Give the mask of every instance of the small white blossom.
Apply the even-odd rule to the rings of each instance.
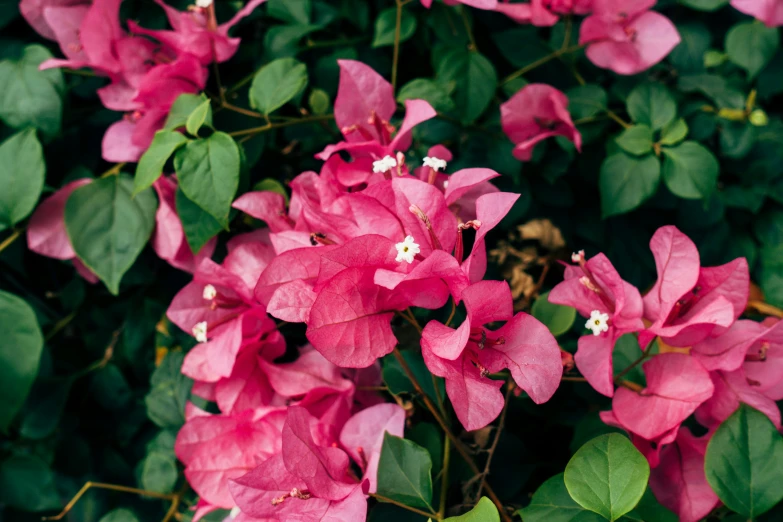
[[[590,318],[586,321],[585,327],[591,330],[594,336],[599,336],[603,332],[608,331],[609,327],[608,323],[609,317],[607,313],[602,313],[598,310],[592,310]]]
[[[577,252],[572,253],[571,258],[572,262],[575,263],[579,263],[585,260],[585,254],[584,250],[580,250]]]
[[[236,506],[232,508],[229,514],[229,515],[232,520],[237,517],[240,513],[241,512],[238,506]]]
[[[445,189],[448,188],[449,182],[448,180],[444,180],[443,184],[443,188]]]
[[[207,342],[207,321],[202,321],[197,323],[192,329],[193,335],[199,343]]]
[[[396,244],[397,253],[396,260],[398,262],[405,261],[408,263],[412,263],[416,254],[420,253],[420,246],[414,242],[414,238],[410,235],[405,237],[404,241]]]
[[[435,157],[425,157],[423,160],[423,166],[432,168],[434,171],[445,170],[447,166],[447,162],[445,160]]]
[[[200,8],[205,9],[211,6],[213,2],[213,0],[196,0],[196,3],[195,1],[196,6]]]
[[[217,291],[213,285],[209,284],[206,284],[203,290],[203,299],[210,301],[214,299],[217,295]]]
[[[397,160],[391,156],[386,155],[383,159],[379,160],[373,162],[373,173],[384,173],[392,169],[397,166]]]

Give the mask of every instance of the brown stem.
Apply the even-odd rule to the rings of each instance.
[[[750,300],[747,304],[747,309],[755,311],[765,315],[783,318],[783,310],[774,306],[769,304],[762,301],[754,300]]]
[[[221,101],[220,107],[224,108],[231,111],[251,117],[256,118],[264,118],[264,115],[254,111],[240,107],[234,105],[226,101]]]
[[[421,386],[399,350],[396,347],[393,352],[398,361],[417,392],[421,397],[425,405],[433,416],[442,429],[450,439],[454,446],[474,473],[478,475],[481,471],[473,460],[470,454],[459,439],[453,434],[448,426],[438,412],[435,406],[423,390]],[[497,508],[504,522],[512,522],[505,510],[502,503],[494,491],[486,481],[483,486],[484,490]]]
[[[179,494],[163,494],[151,491],[141,489],[118,485],[88,481],[84,485],[66,505],[58,515],[41,518],[45,521],[54,520],[62,520],[86,492],[91,488],[98,489],[103,489],[145,496],[171,501],[173,504],[179,498]]]
[[[439,521],[443,519],[437,513],[424,511],[407,505],[389,498],[383,496],[375,493],[370,493],[370,496],[382,502],[389,503],[426,517],[430,518],[434,518]]]
[[[398,67],[399,59],[401,32],[402,14],[403,4],[402,0],[396,0],[396,16],[393,51],[393,59],[391,77],[392,88],[394,92],[396,88]]]
[[[510,402],[511,395],[514,389],[514,385],[510,381],[507,385],[507,389],[504,401],[504,405],[502,410],[494,439],[492,444],[488,451],[488,455],[484,470],[481,474],[478,491],[478,495],[480,495],[490,469],[491,462],[498,444],[505,422],[506,416]],[[481,498],[476,498],[474,503],[478,503]]]
[[[446,504],[448,489],[449,485],[448,478],[448,473],[450,462],[451,445],[449,437],[445,435],[444,442],[444,456],[443,465],[441,473],[441,494],[439,504],[439,509],[438,514],[441,518],[445,516]]]
[[[21,228],[13,231],[11,235],[10,235],[4,240],[0,244],[0,253],[2,252],[16,240],[21,234],[23,230]]]
[[[468,16],[466,6],[464,5],[460,5],[459,8],[461,16],[465,29],[467,35],[470,43],[468,47],[470,51],[478,51],[477,46],[473,35]]]
[[[587,381],[584,377],[570,376],[563,376],[560,381],[573,382],[587,382]]]
[[[125,162],[121,162],[116,164],[112,167],[99,176],[100,178],[104,178],[109,176],[118,174],[120,171],[126,164]]]
[[[262,133],[275,129],[299,124],[320,122],[327,121],[334,119],[334,115],[328,114],[329,115],[313,116],[307,117],[294,120],[268,124],[261,126],[228,133],[232,137],[251,135]]]

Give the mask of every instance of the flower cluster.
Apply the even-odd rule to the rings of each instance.
[[[749,292],[748,262],[742,257],[719,267],[701,267],[698,250],[690,239],[673,226],[664,226],[655,233],[650,243],[658,273],[658,282],[642,297],[635,287],[622,279],[605,255],[599,254],[587,259],[582,251],[572,256],[573,264],[566,267],[565,280],[551,291],[549,301],[574,307],[588,319],[586,327],[593,331],[579,339],[575,362],[578,369],[595,390],[612,398],[612,409],[600,414],[605,423],[625,429],[653,468],[650,485],[658,500],[678,514],[684,522],[699,521],[720,502],[704,475],[704,457],[707,443],[717,427],[744,402],[766,414],[777,428],[781,429],[781,415],[775,401],[783,399],[783,322],[769,318],[762,323],[738,319],[745,310]],[[646,386],[622,380],[623,374],[614,375],[612,360],[613,349],[619,337],[629,333],[637,333]],[[692,415],[708,432],[697,438],[683,422]]]
[[[239,39],[228,37],[228,31],[265,0],[251,0],[228,22],[218,25],[212,0],[202,0],[185,12],[178,11],[159,0],[155,0],[164,10],[173,30],[147,30],[130,20],[127,31],[120,24],[120,0],[96,0],[92,2],[63,0],[21,0],[20,10],[33,28],[45,37],[57,41],[66,59],[52,59],[42,64],[41,68],[64,67],[73,69],[88,68],[98,75],[109,78],[110,83],[97,91],[102,103],[108,109],[124,113],[123,118],[109,127],[103,138],[102,155],[106,161],[117,162],[137,161],[151,143],[155,132],[162,127],[173,103],[180,94],[202,92],[208,76],[207,64],[229,60],[239,47]]]
[[[188,480],[201,497],[200,515],[214,508],[240,508],[242,517],[279,520],[321,520],[327,515],[347,520],[362,520],[366,510],[365,493],[374,491],[377,466],[384,431],[401,436],[405,418],[403,409],[359,388],[379,384],[378,359],[393,352],[398,342],[391,322],[412,308],[439,309],[449,300],[466,305],[467,319],[456,329],[434,320],[424,327],[421,343],[425,363],[432,373],[445,378],[447,393],[464,428],[471,430],[486,426],[498,416],[505,400],[499,390],[503,381],[490,378],[490,374],[508,368],[514,381],[537,403],[549,400],[560,382],[562,363],[558,344],[546,327],[524,312],[514,315],[510,290],[506,282],[482,281],[487,266],[485,236],[509,211],[519,195],[500,192],[488,181],[498,175],[489,169],[467,169],[445,174],[450,154],[444,147],[433,147],[419,168],[408,164],[404,152],[409,146],[411,128],[436,114],[426,101],[411,99],[399,130],[390,121],[396,107],[391,85],[367,65],[353,61],[340,61],[341,76],[334,116],[345,138],[317,155],[325,161],[320,173],[306,172],[293,179],[290,204],[277,192],[249,192],[235,201],[234,207],[267,223],[267,228],[232,238],[222,264],[204,257],[197,265],[193,280],[176,295],[167,312],[169,318],[199,342],[186,356],[182,371],[194,380],[194,394],[217,404],[221,414],[212,415],[189,406],[188,419],[177,440],[177,455],[185,463]],[[278,362],[287,348],[272,318],[305,325],[308,344],[293,362]],[[361,478],[351,473],[351,460],[365,473]],[[485,326],[498,320],[507,323],[495,331]],[[465,247],[468,231],[474,231],[470,251]],[[348,153],[350,161],[336,152]]]

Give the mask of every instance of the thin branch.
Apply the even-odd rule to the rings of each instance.
[[[109,176],[118,174],[123,167],[126,166],[126,162],[122,162],[116,164],[112,167],[103,173],[98,177],[103,178],[104,178]]]
[[[328,114],[329,115],[313,116],[307,117],[294,120],[268,124],[261,126],[228,133],[232,137],[251,135],[259,134],[262,133],[279,128],[300,124],[322,122],[334,119],[334,115]]]
[[[581,45],[568,47],[559,49],[525,66],[508,76],[500,82],[501,86],[506,84],[548,62],[565,54],[576,51],[584,47]]]
[[[453,298],[452,301],[452,308],[449,316],[445,324],[446,326],[450,326],[450,324],[454,317],[456,312],[456,302]]]
[[[477,47],[472,31],[470,24],[470,21],[468,17],[467,10],[465,5],[460,5],[459,9],[466,33],[470,42],[468,47],[470,51],[478,51]]]
[[[586,378],[582,377],[574,376],[563,376],[562,378],[561,376],[561,381],[572,382],[587,382]]]
[[[394,500],[375,493],[370,493],[370,496],[382,502],[389,503],[426,517],[430,518],[434,518],[437,520],[442,520],[439,514],[432,512],[428,512],[415,508]]]
[[[43,521],[59,520],[63,519],[89,489],[103,489],[145,496],[171,501],[173,504],[178,497],[178,494],[163,494],[151,491],[141,489],[118,485],[88,481],[84,485],[68,503],[58,515],[46,517],[42,517]]]
[[[251,117],[256,118],[264,118],[265,116],[257,112],[251,110],[236,106],[226,101],[221,101],[220,107],[231,111]]]
[[[394,91],[396,90],[397,76],[399,59],[401,32],[403,2],[400,0],[396,0],[396,16],[393,51],[393,57],[391,77],[392,89]]]
[[[13,231],[11,235],[10,235],[4,240],[0,244],[0,253],[2,252],[16,240],[20,236],[23,231],[24,230],[20,228]]]
[[[451,440],[454,446],[474,473],[478,475],[481,471],[473,460],[471,455],[459,439],[453,434],[448,426],[440,415],[429,397],[424,391],[399,350],[396,347],[393,352],[408,378],[428,409],[442,429]],[[501,501],[489,484],[485,482],[483,486],[484,490],[496,506],[504,522],[512,522],[505,510]]]
[[[441,518],[445,516],[446,504],[449,482],[448,473],[450,462],[451,445],[449,437],[446,435],[444,439],[443,448],[444,446],[444,456],[443,465],[441,473],[441,491],[438,514]]]
[[[643,351],[642,355],[623,370],[619,374],[614,377],[615,384],[622,385],[622,378],[651,355],[650,352],[650,348],[655,339],[652,339],[647,346]]]
[[[59,320],[46,335],[44,340],[49,341],[55,336],[71,322],[77,315],[77,311],[73,311],[65,317]]]
[[[483,487],[490,470],[490,466],[501,435],[503,430],[510,400],[514,387],[513,383],[507,383],[507,389],[504,401],[504,405],[501,413],[493,442],[488,451],[488,455],[483,472],[482,472],[479,480],[478,496],[480,496]],[[479,502],[480,498],[476,498],[475,503]]]
[[[754,300],[750,300],[747,305],[747,309],[754,310],[762,314],[779,318],[783,318],[783,310],[774,306],[769,304],[762,301]]]

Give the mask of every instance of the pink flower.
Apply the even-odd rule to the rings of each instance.
[[[713,395],[696,410],[696,418],[701,424],[710,428],[716,428],[736,411],[740,404],[744,403],[764,413],[777,428],[781,429],[781,416],[780,411],[775,401],[762,392],[756,381],[747,377],[743,369],[730,372],[718,371],[709,373],[715,390]]]
[[[78,9],[73,12],[76,13],[87,8],[91,0],[21,0],[19,4],[19,8],[22,15],[35,31],[45,38],[52,40],[60,40],[54,27],[50,24],[46,14],[47,10],[53,9],[60,11],[54,11],[71,19],[71,15],[59,9],[78,7]],[[60,17],[50,16],[55,19]]]
[[[468,313],[467,319],[456,330],[437,321],[430,321],[423,330],[421,344],[425,363],[432,373],[446,379],[446,389],[457,416],[466,430],[474,430],[486,426],[498,416],[503,406],[502,381],[489,379],[489,374],[508,367],[515,382],[537,403],[545,402],[553,395],[559,383],[562,372],[561,359],[557,342],[546,327],[531,316],[524,313],[513,314],[512,296],[506,282],[482,281],[472,285],[461,293]],[[506,325],[495,331],[489,330],[483,325],[495,321],[507,321]]]
[[[747,303],[749,288],[749,275],[747,262],[743,257],[718,267],[700,268],[699,254],[694,243],[674,226],[666,226],[658,229],[650,241],[650,247],[653,253],[659,278],[653,287],[644,297],[644,317],[652,323],[640,338],[642,346],[653,336],[658,335],[668,344],[674,346],[690,346],[712,336],[725,332],[743,312]]]
[[[499,0],[443,0],[448,5],[453,5],[462,4],[476,8],[480,9],[489,10],[494,9],[498,1]],[[430,8],[432,4],[433,0],[421,0],[421,2],[426,8]]]
[[[714,389],[709,373],[694,359],[686,354],[674,353],[663,353],[655,356],[643,365],[647,386],[639,392],[623,387],[617,389],[612,402],[612,411],[617,422],[629,431],[651,441],[678,426],[704,402],[712,396]]]
[[[218,25],[215,16],[214,3],[206,8],[196,8],[181,12],[167,5],[161,0],[155,0],[165,11],[170,24],[174,30],[152,30],[143,28],[131,21],[129,25],[132,32],[149,36],[157,40],[174,50],[179,54],[189,54],[195,56],[202,65],[208,65],[214,61],[220,63],[229,60],[236,52],[240,42],[240,38],[232,38],[228,36],[229,30],[266,0],[251,0],[231,18],[228,22]]]
[[[783,25],[783,3],[778,0],[731,0],[730,5],[741,12],[754,17],[763,22],[769,27],[775,27]]]
[[[655,5],[656,0],[594,0],[592,15],[586,18],[581,25],[579,43],[588,45],[586,55],[596,66],[609,69],[619,74],[628,75],[640,73],[661,61],[680,41],[679,33],[672,22],[664,16],[649,9]]]
[[[532,0],[528,3],[512,3],[508,0],[504,0],[496,5],[495,10],[504,14],[520,24],[529,23],[535,26],[551,26],[557,23],[560,15],[574,14],[583,15],[590,13],[593,0]]]
[[[606,256],[601,253],[585,261],[583,254],[577,254],[575,258],[580,266],[567,266],[565,272],[565,280],[553,288],[549,295],[549,302],[575,307],[583,317],[590,317],[596,311],[609,316],[608,331],[600,334],[596,329],[593,334],[580,337],[575,360],[577,367],[582,374],[597,391],[610,397],[614,395],[612,356],[613,348],[618,338],[626,333],[640,331],[645,327],[642,321],[643,307],[642,298],[636,288],[622,279]]]
[[[404,412],[398,405],[380,404],[360,412],[345,424],[340,439],[341,448],[320,436],[319,420],[300,407],[290,407],[282,433],[282,451],[242,477],[231,482],[230,487],[234,499],[242,512],[254,517],[286,521],[316,522],[324,520],[363,520],[366,516],[366,503],[364,496],[370,483],[375,481],[375,473],[385,430],[401,437],[405,416]],[[349,454],[365,473],[367,479],[359,481],[351,474]]]
[[[527,161],[531,159],[534,146],[544,139],[555,136],[563,136],[573,142],[577,150],[581,150],[581,135],[576,129],[567,110],[568,99],[562,92],[546,84],[528,84],[501,106],[501,118],[503,130],[516,145],[514,149],[514,156],[521,161]]]
[[[175,200],[176,188],[176,180],[172,177],[161,176],[153,186],[158,194],[159,204],[156,214],[156,226],[155,233],[152,239],[152,245],[159,257],[178,269],[193,273],[202,259],[210,258],[215,249],[216,239],[212,239],[194,256],[186,240],[183,228],[176,210]]]
[[[68,183],[52,195],[41,202],[32,215],[26,230],[28,247],[32,251],[48,257],[63,260],[71,260],[76,270],[84,279],[93,284],[97,283],[98,279],[76,256],[66,231],[64,215],[66,202],[71,193],[78,188],[90,183],[90,179],[85,178]]]
[[[666,507],[674,511],[682,522],[697,522],[707,516],[719,503],[719,499],[707,481],[704,469],[704,461],[708,440],[707,436],[700,438],[694,437],[687,428],[683,427],[678,430],[675,442],[662,450],[660,464],[651,470],[649,485],[657,500]]]
[[[370,67],[360,62],[351,60],[337,60],[341,71],[337,97],[335,101],[335,120],[346,140],[327,147],[315,157],[326,160],[339,151],[346,150],[355,158],[369,158],[373,160],[373,172],[388,179],[392,174],[401,175],[409,171],[404,164],[404,155],[398,152],[409,149],[411,142],[411,131],[417,125],[436,116],[436,112],[425,100],[406,100],[406,115],[398,131],[389,121],[396,110],[396,103],[392,87],[387,81]]]

